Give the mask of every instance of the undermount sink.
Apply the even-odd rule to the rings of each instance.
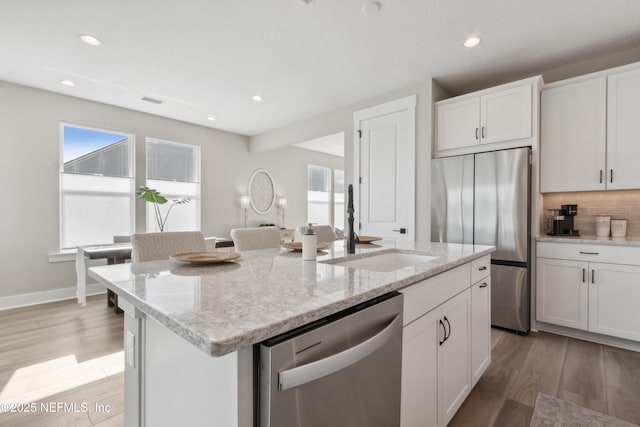
[[[337,265],[350,268],[368,270],[380,272],[389,272],[416,265],[437,259],[439,257],[425,255],[413,254],[398,252],[387,252],[354,259],[349,259],[342,261],[326,262],[332,265]]]

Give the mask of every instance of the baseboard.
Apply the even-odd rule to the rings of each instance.
[[[537,322],[538,330],[540,331],[549,332],[573,338],[594,342],[600,344],[621,348],[637,352],[640,352],[640,342],[590,332],[541,322]]]
[[[39,304],[68,299],[76,298],[77,287],[71,287],[52,290],[0,297],[0,310],[4,310],[14,308]],[[105,293],[106,291],[104,286],[96,283],[87,285],[87,295],[91,295]]]

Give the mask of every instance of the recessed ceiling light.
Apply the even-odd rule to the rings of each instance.
[[[216,120],[215,117],[211,116],[207,117],[207,120],[211,121],[215,121]]]
[[[262,96],[260,95],[253,95],[251,99],[254,101],[258,102],[263,100]]]
[[[481,38],[479,37],[474,36],[469,38],[464,42],[464,46],[468,48],[477,46],[481,41]]]
[[[66,86],[72,87],[76,85],[75,84],[73,81],[67,80],[61,80],[60,83]]]
[[[97,38],[93,36],[86,34],[80,35],[80,39],[84,42],[90,45],[97,46],[101,44],[101,41]]]
[[[362,13],[366,15],[372,15],[378,13],[381,9],[382,6],[380,2],[376,1],[367,1],[362,7]]]

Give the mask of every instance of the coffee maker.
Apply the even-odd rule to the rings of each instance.
[[[577,214],[577,204],[567,204],[565,205],[561,205],[561,209],[549,209],[549,218],[547,235],[579,236],[579,230],[574,229],[574,218]]]

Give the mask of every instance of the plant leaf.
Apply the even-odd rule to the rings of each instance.
[[[142,185],[136,193],[138,197],[150,203],[163,204],[167,203],[168,200],[163,196],[155,189],[150,188]]]

